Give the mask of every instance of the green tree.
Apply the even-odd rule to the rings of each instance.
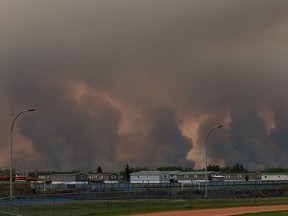
[[[129,173],[128,177],[129,175],[129,181],[130,179],[130,174],[134,172],[144,171],[148,171],[149,169],[146,167],[140,167],[132,168],[134,167],[129,167],[129,165],[127,164],[125,170],[120,171],[120,174],[123,178],[123,180],[126,180],[127,175],[126,172],[128,173],[128,169],[127,168],[129,168]],[[128,165],[128,167],[127,166]]]
[[[235,164],[231,169],[231,172],[247,172],[247,169],[244,168],[243,164],[240,164],[239,163]]]
[[[103,171],[101,167],[102,166],[98,166],[97,171],[97,173],[103,173]]]
[[[130,180],[130,169],[128,164],[127,163],[125,170],[125,180],[128,181]]]
[[[168,167],[164,166],[166,167],[159,167],[155,170],[164,171],[182,171],[185,170],[181,167],[173,166],[166,166]]]
[[[191,167],[186,167],[182,170],[185,172],[189,172],[196,171]]]
[[[207,171],[212,171],[219,172],[220,170],[220,166],[219,165],[215,165],[209,164],[207,167]]]
[[[136,168],[130,167],[129,171],[130,169],[130,173],[142,171],[148,171],[150,170],[146,167],[134,167]]]
[[[286,168],[276,167],[278,168],[267,168],[264,170],[263,171],[263,172],[268,173],[283,173],[288,172],[288,169]]]
[[[222,172],[227,173],[231,172],[231,167],[221,167],[220,170]]]

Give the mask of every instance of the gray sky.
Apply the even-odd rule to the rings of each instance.
[[[7,168],[9,163],[9,131],[12,120],[20,110],[32,107],[38,112],[23,114],[16,122],[14,135],[13,160],[16,169],[51,169],[64,170],[71,169],[96,170],[99,165],[105,170],[124,169],[127,163],[131,166],[146,166],[153,168],[160,166],[176,166],[203,167],[205,138],[210,128],[219,124],[225,124],[224,128],[213,132],[209,138],[208,152],[209,163],[231,166],[238,162],[251,169],[269,167],[286,166],[286,156],[288,152],[288,129],[287,98],[288,64],[286,59],[288,55],[288,2],[284,0],[240,0],[197,0],[120,0],[92,0],[28,1],[1,0],[0,5],[0,95],[1,105],[0,126],[1,144],[0,167]]]

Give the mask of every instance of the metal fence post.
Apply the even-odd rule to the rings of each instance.
[[[21,200],[21,198],[19,201],[19,213],[21,216],[22,212]]]
[[[169,189],[169,198],[171,201],[172,197],[172,184],[170,180]]]
[[[108,196],[107,203],[107,212],[110,213],[110,203],[109,198]]]
[[[130,198],[130,184],[131,183],[127,182],[127,199],[129,202]]]
[[[148,180],[147,187],[147,200],[149,200],[149,182]]]
[[[254,186],[254,194],[255,192],[254,197],[254,205],[256,205],[257,189],[257,181],[255,181]]]
[[[53,200],[53,216],[55,216],[56,212],[55,211],[55,200]]]
[[[190,199],[194,198],[193,197],[193,193],[194,185],[192,181],[191,182],[191,186]]]
[[[72,216],[73,214],[73,204],[71,200],[71,204],[70,207],[71,207],[70,211],[70,215]]]
[[[234,181],[233,190],[233,198],[235,198],[236,192],[236,181]]]

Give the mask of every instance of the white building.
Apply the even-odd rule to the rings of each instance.
[[[288,180],[288,174],[286,173],[262,173],[261,178],[262,181],[267,181],[272,180],[270,181],[284,180]]]
[[[170,175],[168,171],[142,171],[138,172],[135,172],[130,174],[130,183],[170,183],[171,176]]]
[[[181,171],[168,171],[169,174],[171,179],[174,181],[177,181],[177,176],[180,172],[181,174]]]
[[[205,182],[206,172],[204,171],[192,171],[188,172],[181,172],[177,174],[177,181],[180,183],[184,183],[201,182]],[[213,171],[208,171],[207,174],[207,180],[212,180],[212,177],[216,175],[217,173]]]

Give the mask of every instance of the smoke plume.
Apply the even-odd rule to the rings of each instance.
[[[281,166],[286,166],[288,124],[287,109],[287,70],[288,2],[283,0],[227,1],[181,1],[159,0],[135,1],[131,0],[91,1],[64,0],[60,1],[41,1],[31,0],[20,2],[4,0],[0,2],[1,25],[0,46],[0,89],[1,109],[0,122],[1,168],[7,168],[9,159],[9,129],[14,117],[24,108],[36,108],[36,112],[23,114],[16,120],[13,147],[13,163],[19,162],[19,173],[23,164],[29,169],[51,169],[64,170],[71,169],[96,170],[99,165],[105,170],[124,169],[127,163],[131,166],[188,166],[202,168],[204,157],[198,156],[204,153],[206,135],[210,128],[223,123],[224,128],[214,131],[209,138],[208,149],[209,162],[229,166],[240,163],[251,169]],[[193,125],[192,132],[189,125]]]

